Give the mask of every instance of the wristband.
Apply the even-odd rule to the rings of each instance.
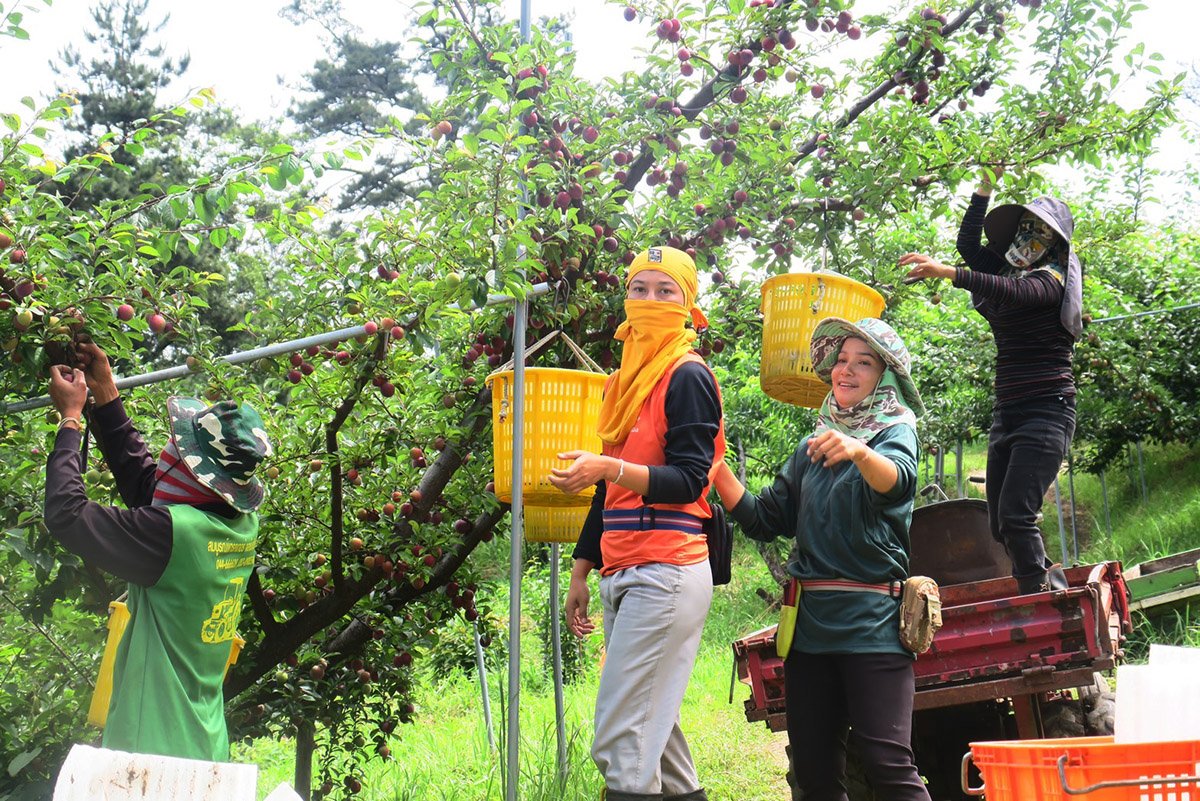
[[[619,461],[619,468],[618,473],[613,482],[614,484],[618,484],[623,476],[625,465],[623,459]]]
[[[67,416],[60,419],[57,428],[61,431],[65,424],[73,421],[80,430],[82,426],[80,419],[74,416]]]

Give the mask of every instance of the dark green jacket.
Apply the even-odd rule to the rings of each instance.
[[[907,578],[909,561],[909,530],[916,488],[917,440],[914,429],[902,423],[883,430],[867,444],[876,452],[894,461],[899,477],[892,491],[883,495],[869,488],[856,466],[847,461],[832,468],[812,464],[806,452],[808,439],[803,440],[776,477],[772,485],[756,496],[747,492],[730,514],[749,537],[763,541],[782,536],[796,539],[788,573],[803,580],[840,578],[865,583],[879,583]],[[814,591],[802,594],[792,649],[807,653],[910,653],[898,642],[898,600],[874,593]]]

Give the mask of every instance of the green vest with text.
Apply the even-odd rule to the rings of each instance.
[[[259,516],[251,513],[229,519],[185,505],[170,505],[174,539],[169,562],[158,582],[150,588],[130,584],[128,604],[131,617],[116,656],[113,691],[103,738],[104,748],[212,761],[228,761],[229,741],[224,715],[222,684],[247,582],[253,566]]]

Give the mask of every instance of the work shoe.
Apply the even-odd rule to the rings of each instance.
[[[1032,594],[1054,590],[1063,590],[1068,589],[1069,585],[1062,567],[1056,564],[1051,566],[1045,571],[1039,574],[1016,578],[1019,593],[1023,595]]]
[[[677,795],[663,795],[663,801],[709,801],[703,787],[685,794]]]

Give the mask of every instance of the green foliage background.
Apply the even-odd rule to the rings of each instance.
[[[1093,321],[1078,349],[1081,465],[1104,468],[1132,441],[1196,444],[1196,311],[1108,323],[1101,318],[1192,301],[1198,240],[1190,205],[1149,224],[1146,159],[1176,120],[1184,76],[1155,77],[1139,104],[1117,102],[1123,83],[1157,74],[1160,58],[1127,41],[1138,3],[1062,0],[1041,3],[901,3],[892,14],[858,14],[848,0],[640,3],[629,33],[645,49],[644,68],[595,83],[577,77],[561,19],[544,21],[525,45],[495,2],[418,3],[411,43],[370,42],[338,27],[337,2],[293,3],[296,19],[325,18],[336,41],[294,109],[293,128],[240,122],[203,91],[173,107],[151,102],[122,117],[106,100],[151,86],[177,66],[162,63],[150,25],[123,51],[98,38],[99,66],[81,57],[104,90],[29,102],[0,116],[0,229],[25,256],[5,264],[0,280],[0,397],[6,405],[43,394],[48,351],[64,353],[81,331],[104,345],[125,375],[186,362],[185,379],[125,392],[126,405],[152,444],[161,441],[165,392],[237,397],[265,410],[276,446],[256,570],[241,625],[248,645],[227,683],[228,717],[237,736],[288,735],[316,723],[319,779],[342,795],[416,716],[413,673],[398,655],[460,652],[467,617],[504,632],[506,566],[484,556],[505,534],[506,511],[491,493],[490,395],[483,379],[512,355],[510,308],[485,305],[490,294],[525,296],[536,282],[556,289],[530,300],[531,339],[559,326],[611,367],[623,262],[648,244],[667,242],[696,250],[711,327],[698,342],[722,379],[730,442],[744,450],[752,484],[769,476],[811,424],[812,414],[768,400],[758,388],[759,286],[770,274],[826,266],[876,287],[917,357],[917,378],[932,410],[920,433],[929,447],[977,437],[988,422],[992,344],[961,292],[900,284],[897,257],[916,249],[948,258],[964,197],[982,170],[1004,174],[999,192],[1006,200],[1054,191],[1077,211],[1076,245],[1086,264],[1085,306]],[[5,413],[0,448],[4,628],[21,634],[3,649],[0,794],[43,788],[71,742],[92,739],[82,720],[108,603],[122,588],[61,550],[41,522],[42,466],[55,429],[49,414]],[[231,351],[347,328],[343,341],[235,367],[220,359]],[[111,478],[95,449],[88,454],[88,490],[97,501],[115,502]],[[335,88],[365,58],[381,59],[379,80]],[[143,65],[129,84],[108,74],[121,53]],[[3,47],[19,47],[21,16],[8,13]],[[859,44],[835,27],[843,11],[866,36]],[[655,33],[665,19],[680,19],[680,42]],[[544,553],[516,568],[545,578]],[[327,188],[350,173],[361,177],[340,197]],[[570,353],[557,348],[540,363],[569,365]],[[119,14],[98,19],[122,42]],[[427,94],[406,72],[432,75]],[[114,313],[125,302],[137,313],[125,324]],[[147,319],[157,312],[169,325],[155,334]]]

